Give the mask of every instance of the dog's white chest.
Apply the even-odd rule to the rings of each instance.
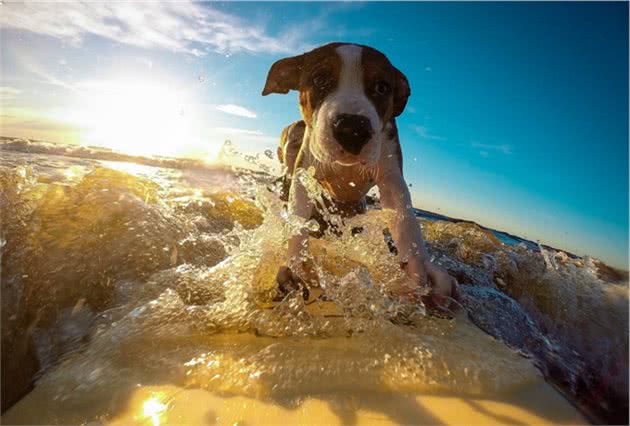
[[[316,175],[317,179],[335,200],[342,202],[350,202],[361,201],[370,189],[374,186],[373,171],[371,168],[356,166],[339,166],[328,169],[320,170]]]

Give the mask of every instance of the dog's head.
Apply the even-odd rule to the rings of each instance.
[[[386,125],[404,110],[410,91],[406,77],[392,65],[384,54],[370,47],[346,43],[331,43],[298,56],[282,59],[272,65],[262,94],[279,93],[285,94],[292,90],[298,90],[300,107],[303,118],[310,130],[311,140],[310,150],[319,161],[330,163],[336,162],[343,165],[375,163],[379,158]]]

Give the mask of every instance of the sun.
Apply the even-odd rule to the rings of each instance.
[[[81,92],[78,111],[73,112],[72,120],[81,127],[81,140],[83,144],[110,148],[114,150],[134,155],[151,156],[191,156],[192,151],[197,155],[210,156],[218,147],[209,145],[204,140],[199,114],[195,109],[194,103],[188,99],[186,90],[179,89],[176,85],[163,82],[150,82],[139,80],[114,80],[83,83],[79,88]]]

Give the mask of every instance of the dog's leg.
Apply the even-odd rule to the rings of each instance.
[[[395,210],[396,214],[390,225],[390,231],[400,257],[407,265],[408,275],[416,282],[426,286],[427,280],[424,264],[427,257],[420,226],[413,212],[410,194],[398,167],[391,167],[388,171],[382,174],[377,181],[380,193],[381,207]]]
[[[281,178],[282,185],[280,198],[284,201],[288,201],[290,187],[295,167],[296,162],[300,152],[304,137],[306,126],[304,120],[299,120],[284,128],[281,134],[280,143],[277,152],[278,158],[283,168],[283,175]]]
[[[449,275],[446,271],[431,263],[428,258],[420,226],[413,211],[411,197],[399,167],[390,167],[376,179],[381,197],[381,207],[395,210],[396,214],[390,226],[392,235],[402,261],[406,264],[405,269],[409,277],[415,285],[431,286],[431,295],[424,301],[439,308],[448,307],[450,302],[449,297],[459,301],[460,297],[457,280]]]
[[[288,244],[288,248],[287,265],[280,267],[276,279],[282,296],[292,290],[302,289],[305,301],[308,299],[309,293],[306,283],[313,273],[308,262],[305,257],[307,249],[308,233],[308,229],[301,229],[297,234],[290,237]],[[302,183],[294,176],[291,185],[289,199],[288,212],[290,216],[296,216],[308,220],[312,216],[314,205]]]

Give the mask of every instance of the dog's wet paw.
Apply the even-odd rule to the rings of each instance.
[[[293,291],[297,291],[301,290],[303,298],[306,302],[309,299],[310,293],[306,283],[298,276],[292,272],[290,268],[286,266],[281,266],[276,277],[276,281],[278,285],[278,296],[273,300],[281,300],[285,298],[287,294]]]

